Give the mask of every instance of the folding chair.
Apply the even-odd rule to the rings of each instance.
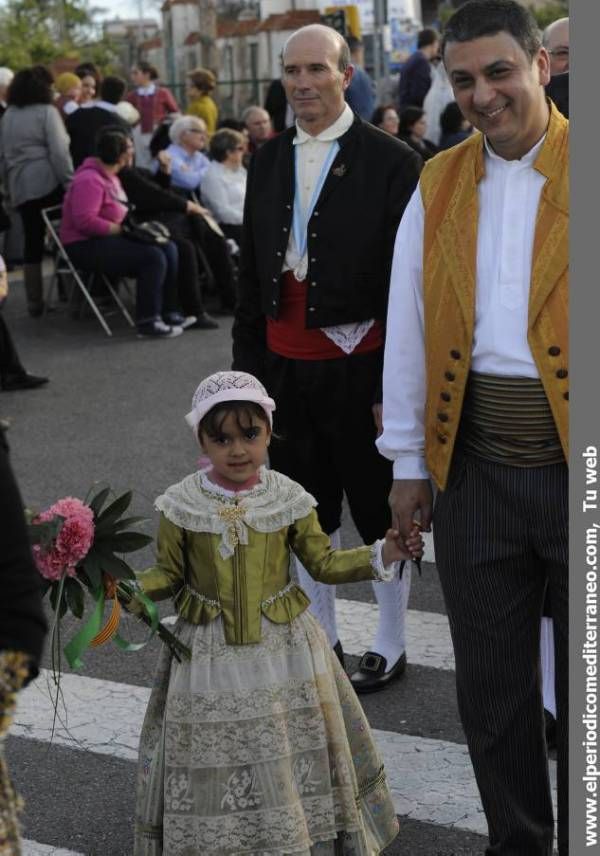
[[[69,298],[72,302],[74,288],[77,287],[102,326],[107,336],[112,336],[112,332],[107,322],[106,317],[99,308],[92,295],[89,288],[92,278],[98,274],[90,272],[85,283],[80,272],[73,264],[66,251],[59,237],[59,229],[62,212],[61,206],[57,205],[49,208],[43,209],[41,213],[48,232],[57,251],[57,256],[55,260],[55,268],[48,292],[48,301],[61,275],[71,277],[74,284]],[[130,327],[134,327],[135,323],[110,279],[104,274],[100,274],[102,280],[118,308]]]

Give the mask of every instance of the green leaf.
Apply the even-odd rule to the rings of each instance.
[[[66,598],[67,605],[75,617],[80,619],[83,617],[85,600],[84,591],[81,585],[74,579],[68,579],[65,584]]]
[[[102,585],[102,569],[98,554],[93,546],[80,565],[83,570],[91,588],[96,589]]]
[[[135,574],[128,564],[109,551],[106,552],[98,550],[99,564],[103,571],[117,579],[131,579],[135,578]]]
[[[47,549],[51,546],[52,542],[58,535],[64,523],[65,518],[56,514],[51,520],[33,523],[28,526],[29,539],[31,544],[38,544]]]
[[[96,519],[101,511],[103,505],[112,490],[108,487],[99,491],[93,499],[88,503],[90,507],[93,511]]]
[[[119,533],[114,535],[110,542],[110,546],[113,551],[117,553],[121,553],[134,552],[144,547],[153,542],[153,537],[139,532],[130,531]]]
[[[132,497],[132,492],[128,491],[113,501],[98,517],[98,524],[102,525],[116,522],[127,509],[131,503]]]
[[[139,517],[130,517],[115,521],[109,521],[105,523],[98,523],[95,528],[95,533],[96,537],[105,538],[114,536],[118,532],[136,525],[141,522],[145,522],[149,518]]]

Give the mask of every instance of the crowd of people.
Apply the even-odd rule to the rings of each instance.
[[[9,266],[22,261],[28,311],[32,317],[41,317],[45,310],[42,265],[46,239],[41,210],[57,205],[65,206],[61,239],[74,263],[84,272],[136,278],[137,326],[139,337],[172,338],[187,329],[211,329],[219,324],[206,310],[207,292],[219,296],[218,311],[231,311],[235,302],[238,253],[243,239],[243,216],[248,165],[253,155],[269,140],[295,121],[283,90],[284,111],[270,88],[266,101],[273,114],[257,104],[248,105],[239,117],[222,117],[213,95],[218,81],[210,70],[199,68],[188,74],[187,104],[183,115],[171,91],[159,82],[156,68],[141,60],[131,71],[131,85],[115,75],[102,76],[94,64],[86,62],[53,78],[47,68],[0,69],[0,102],[4,120],[0,128],[0,172],[5,202],[12,225],[4,236],[4,252]],[[451,101],[434,121],[442,127],[436,143],[429,139],[423,102],[432,81],[429,67],[439,56],[439,35],[428,28],[418,35],[418,49],[405,66],[395,103],[376,106],[373,83],[362,66],[364,59],[361,41],[350,38],[349,47],[355,72],[345,97],[354,112],[391,135],[403,140],[425,160],[440,150],[465,138],[472,130]],[[129,185],[132,170],[147,170],[143,205],[128,197],[120,175],[125,163],[106,164],[97,153],[104,129],[111,129],[134,141],[127,148]],[[180,216],[173,242],[166,247],[133,246],[134,234],[126,225],[136,217],[149,216],[172,228],[174,211],[194,216],[191,222]],[[102,210],[102,195],[89,194],[92,173],[110,196],[110,211]],[[147,276],[157,256],[171,258],[168,276]],[[110,238],[112,264],[99,258],[110,254],[86,253],[103,238]],[[69,229],[75,201],[80,231]],[[76,191],[85,185],[89,192],[64,194],[73,181]],[[94,284],[93,293],[102,297],[102,285]],[[126,252],[132,258],[129,263],[117,262]],[[175,292],[165,279],[181,283]],[[80,220],[82,204],[87,215]]]
[[[87,62],[54,77],[44,66],[33,66],[16,71],[0,68],[0,178],[7,216],[3,245],[9,267],[21,263],[29,315],[40,319],[45,310],[42,264],[47,242],[42,210],[62,205],[61,241],[75,266],[90,279],[92,295],[100,301],[107,298],[101,276],[136,279],[136,325],[140,338],[172,338],[189,329],[214,329],[219,323],[212,315],[233,310],[236,297],[239,253],[242,245],[247,169],[254,154],[295,120],[279,80],[270,89],[265,103],[272,112],[255,103],[246,107],[239,118],[220,116],[214,93],[218,81],[210,70],[200,68],[189,72],[184,113],[151,64],[141,61],[131,70],[130,83],[115,75],[102,76],[94,64]],[[364,65],[362,42],[351,38],[348,45],[355,72],[345,97],[352,110],[389,134],[404,141],[425,160],[469,135],[471,128],[451,101],[434,120],[442,129],[435,143],[429,139],[423,102],[431,82],[424,70],[438,59],[439,35],[429,28],[419,35],[417,52],[407,64],[395,103],[376,105],[375,89]],[[171,240],[157,246],[142,242],[135,222],[160,221],[170,233]],[[30,388],[35,381],[23,373],[23,388]],[[211,316],[206,308],[211,297],[216,305]],[[68,292],[61,281],[59,293],[65,299]],[[403,104],[408,96],[416,103]]]
[[[201,69],[190,74],[190,113],[183,116],[150,65],[138,63],[124,112],[122,81],[105,77],[98,100],[72,108],[84,86],[66,77],[58,110],[47,70],[20,70],[8,88],[0,132],[0,154],[6,190],[25,227],[25,285],[30,314],[43,313],[40,260],[43,249],[42,207],[62,201],[61,240],[78,269],[136,279],[138,335],[171,339],[191,327],[209,327],[199,268],[213,269],[224,306],[233,311],[233,368],[202,381],[186,418],[210,465],[169,488],[156,502],[161,513],[157,565],[137,577],[142,590],[156,601],[175,594],[181,637],[195,652],[191,665],[161,660],[141,740],[134,853],[138,856],[193,850],[226,852],[380,853],[398,831],[386,781],[371,735],[354,694],[382,691],[407,670],[405,630],[411,563],[422,556],[421,531],[432,529],[454,650],[459,710],[489,829],[490,855],[551,856],[554,838],[545,710],[554,724],[558,766],[558,850],[568,854],[567,485],[568,119],[546,95],[568,69],[568,21],[557,21],[541,36],[529,11],[514,0],[468,0],[449,19],[442,36],[427,27],[402,72],[396,98],[376,105],[357,45],[318,23],[290,35],[282,50],[282,86],[287,106],[277,131],[266,108],[250,104],[239,120],[218,117],[214,75]],[[379,615],[374,641],[347,683],[336,622],[335,583],[371,579]],[[343,497],[366,548],[339,551]],[[235,768],[242,756],[254,799],[241,803],[223,769]],[[170,237],[152,246],[135,236],[146,218],[163,221]],[[307,798],[295,773],[303,763],[311,767],[318,799]],[[169,783],[176,774],[190,801],[185,812],[169,798]],[[95,116],[96,135],[76,133],[85,111]],[[204,711],[210,724],[194,733],[194,711]],[[81,163],[73,173],[71,128]],[[299,734],[299,745],[277,739],[282,732]],[[215,736],[223,724],[230,738],[221,745]],[[281,106],[274,86],[267,102]],[[292,552],[297,583],[288,577]]]

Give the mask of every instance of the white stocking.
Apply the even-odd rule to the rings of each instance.
[[[376,637],[371,650],[385,657],[387,662],[387,672],[391,669],[406,648],[405,631],[406,615],[410,590],[411,562],[406,562],[401,579],[396,579],[388,583],[373,583],[373,588],[379,608],[379,620]]]
[[[546,617],[542,617],[541,625],[540,646],[542,681],[543,705],[556,719],[555,678],[555,660],[554,641],[553,622],[552,618]]]
[[[298,558],[294,556],[299,583],[310,599],[311,603],[309,609],[311,613],[318,621],[325,630],[332,648],[339,640],[336,621],[335,600],[336,586],[317,582],[311,577]],[[332,548],[339,549],[341,542],[339,528],[329,536]]]

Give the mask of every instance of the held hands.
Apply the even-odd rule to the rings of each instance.
[[[382,558],[383,562],[386,567],[397,561],[420,559],[423,554],[424,548],[424,543],[421,534],[421,526],[414,524],[407,537],[403,538],[397,529],[391,529],[387,530],[384,543],[382,549]]]
[[[430,483],[428,479],[404,479],[402,480],[394,480],[388,501],[391,509],[392,517],[392,527],[400,532],[401,536],[407,537],[413,528],[416,519],[422,530],[429,532],[431,528],[433,497]]]

